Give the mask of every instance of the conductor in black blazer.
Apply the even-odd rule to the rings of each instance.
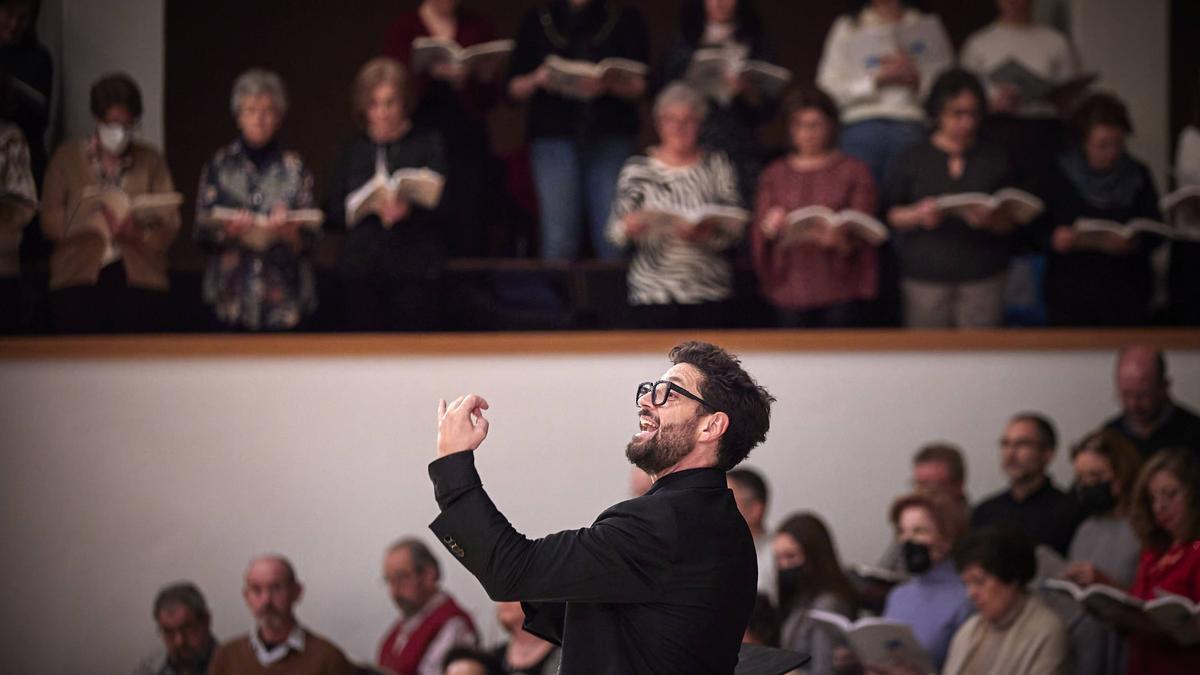
[[[636,399],[641,428],[628,445],[625,456],[655,480],[647,494],[608,508],[588,528],[566,531],[531,541],[515,530],[487,496],[475,469],[472,451],[488,436],[487,401],[474,394],[439,403],[438,458],[428,466],[441,514],[430,526],[442,542],[482,583],[492,600],[523,602],[527,630],[562,646],[561,675],[604,673],[613,675],[732,674],[738,661],[738,650],[755,601],[757,566],[753,540],[727,486],[725,472],[740,462],[768,431],[771,396],[742,369],[737,359],[711,343],[685,342],[670,351],[672,366],[659,381],[639,384]]]

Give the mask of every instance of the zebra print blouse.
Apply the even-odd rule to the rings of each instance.
[[[733,273],[731,260],[722,252],[736,242],[736,237],[719,235],[703,243],[695,243],[673,238],[634,242],[635,247],[627,279],[630,305],[691,304],[727,300],[733,296]],[[610,214],[607,229],[608,238],[621,247],[631,243],[625,232],[624,215],[644,209],[665,209],[687,211],[711,204],[740,206],[735,174],[730,162],[722,152],[704,152],[700,161],[685,167],[672,167],[652,157],[635,156],[626,161],[618,178],[617,193]]]

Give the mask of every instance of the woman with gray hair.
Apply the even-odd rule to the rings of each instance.
[[[738,206],[739,198],[734,170],[724,153],[708,151],[698,145],[698,133],[708,111],[707,101],[690,86],[677,82],[666,86],[656,99],[653,109],[654,124],[660,141],[643,155],[629,158],[620,174],[608,224],[608,235],[615,244],[635,249],[628,274],[628,300],[635,309],[639,325],[646,327],[678,327],[723,326],[728,320],[733,292],[732,263],[724,253],[739,237],[704,223],[694,228],[680,228],[665,237],[651,228],[647,211],[689,212],[711,205]]]
[[[202,170],[197,200],[197,239],[213,253],[204,277],[203,295],[221,325],[248,330],[279,330],[295,328],[316,306],[316,289],[307,254],[317,230],[311,226],[316,215],[296,213],[314,207],[313,178],[296,153],[279,149],[275,137],[287,108],[286,90],[278,74],[254,68],[236,78],[231,97],[231,109],[241,137],[218,151]]]

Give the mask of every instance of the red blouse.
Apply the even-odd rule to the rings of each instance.
[[[808,244],[780,247],[767,240],[759,225],[770,208],[779,207],[788,212],[804,206],[823,205],[835,210],[852,209],[874,216],[877,202],[877,190],[868,168],[861,161],[839,153],[827,166],[798,172],[784,157],[764,169],[758,184],[755,224],[750,228],[753,260],[763,294],[775,306],[788,309],[807,309],[828,306],[854,300],[874,299],[878,292],[878,252],[874,247],[865,246],[849,256]]]
[[[1142,553],[1134,583],[1130,592],[1136,597],[1145,600],[1157,598],[1159,591],[1186,597],[1194,601],[1200,601],[1200,539],[1183,544],[1177,544],[1160,553],[1147,549]],[[1138,636],[1129,636],[1129,648],[1128,675],[1175,675],[1185,673],[1200,673],[1200,645],[1184,648]]]

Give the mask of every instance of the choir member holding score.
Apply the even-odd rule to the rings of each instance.
[[[294,328],[317,307],[317,293],[308,254],[323,216],[314,210],[313,179],[297,153],[281,149],[275,139],[288,106],[284,84],[276,73],[254,68],[237,77],[231,97],[231,109],[240,133],[239,138],[218,150],[201,172],[197,200],[196,237],[211,253],[204,279],[203,297],[213,308],[216,320],[224,327],[245,330],[285,330]]]
[[[878,249],[848,226],[818,228],[809,238],[786,244],[789,214],[801,208],[819,205],[838,213],[847,209],[870,221],[877,207],[877,188],[866,165],[836,149],[839,124],[836,106],[821,90],[807,86],[789,94],[784,104],[792,153],[768,166],[760,178],[756,202],[756,222],[750,233],[754,265],[763,295],[775,306],[781,327],[844,327],[864,324],[866,305],[879,294]]]

